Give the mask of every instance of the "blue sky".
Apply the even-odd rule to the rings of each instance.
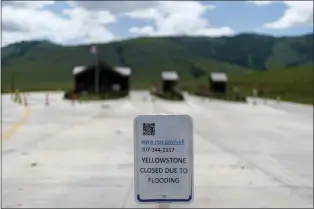
[[[54,4],[48,5],[44,7],[45,10],[52,11],[56,14],[60,16],[61,17],[66,18],[68,17],[61,12],[66,9],[70,9],[71,7],[64,1],[56,1]]]
[[[17,30],[13,31],[3,27],[4,32],[3,39],[8,43],[24,39],[48,38],[55,42],[66,44],[93,42],[103,42],[140,36],[171,35],[185,34],[190,35],[205,35],[209,36],[232,35],[244,32],[255,32],[277,36],[299,35],[313,32],[313,24],[309,24],[313,19],[313,2],[306,2],[302,1],[294,2],[283,1],[275,3],[269,2],[227,1],[159,2],[155,1],[145,2],[129,2],[115,1],[109,2],[73,1],[66,2],[60,1],[32,2],[7,3],[2,6],[3,22],[11,25],[24,27],[23,34]],[[211,9],[203,9],[210,5]],[[43,20],[41,24],[37,19]],[[25,26],[29,32],[25,32]],[[29,16],[34,17],[32,21]]]

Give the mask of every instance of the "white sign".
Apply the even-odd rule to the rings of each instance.
[[[115,91],[119,91],[120,89],[120,85],[118,84],[113,84],[112,89]]]
[[[193,121],[191,117],[187,115],[139,115],[134,120],[134,151],[135,197],[138,202],[145,203],[176,202],[191,202],[193,197],[193,171],[194,167],[193,158]]]

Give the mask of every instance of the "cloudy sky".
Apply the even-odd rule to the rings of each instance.
[[[256,32],[278,36],[285,35],[298,35],[313,32],[313,1],[206,1],[102,1],[2,1],[2,46],[24,40],[46,39],[63,45],[86,44],[98,42],[106,42],[141,36],[188,35],[199,35],[212,36],[231,35],[243,32]]]

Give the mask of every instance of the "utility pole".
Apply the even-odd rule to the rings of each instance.
[[[16,78],[16,69],[14,69],[12,70],[11,83],[11,91],[15,92],[16,88],[15,82]]]
[[[13,68],[11,78],[11,91],[14,92],[15,88],[15,83],[14,85],[15,81],[15,73]]]
[[[98,56],[96,51],[96,59],[95,74],[95,91],[98,95],[99,91],[99,69]]]
[[[92,46],[91,49],[91,53],[95,55],[95,79],[94,77],[95,81],[95,93],[99,93],[99,70],[98,59],[98,55],[96,46]]]
[[[14,86],[15,78],[15,72],[13,68],[11,76],[11,90],[10,88],[11,93],[11,97],[12,101],[14,101],[15,87],[14,88],[15,84]]]

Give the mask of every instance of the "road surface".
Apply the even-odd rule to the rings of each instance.
[[[133,174],[133,118],[139,114],[162,113],[177,113],[189,114],[194,119],[195,185],[195,197],[193,203],[171,205],[171,207],[263,207],[313,207],[313,108],[299,108],[295,112],[290,106],[281,108],[280,104],[272,103],[268,105],[261,102],[258,105],[217,101],[186,95],[186,102],[173,102],[156,99],[154,102],[148,92],[131,92],[131,98],[111,101],[74,104],[62,100],[62,93],[49,93],[49,106],[45,106],[46,93],[30,93],[27,97],[28,107],[24,108],[11,102],[9,95],[3,96],[2,118],[3,132],[24,118],[17,128],[2,141],[2,207],[26,207],[30,208],[43,207],[79,207],[83,208],[116,207],[158,207],[154,204],[139,204],[134,201]]]

